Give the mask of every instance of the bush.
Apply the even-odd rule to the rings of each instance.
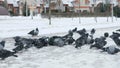
[[[89,12],[87,10],[83,10],[82,14],[88,14]]]
[[[100,8],[100,12],[105,12],[106,10],[106,6],[102,3],[101,2]]]
[[[26,9],[26,1],[23,7],[23,16],[26,16],[26,10],[27,10],[28,16],[30,15],[30,9],[28,9],[28,8]],[[28,10],[27,9],[28,9]]]
[[[114,14],[115,15],[113,16],[120,17],[120,7],[116,6],[113,8]]]
[[[14,15],[13,11],[9,11],[11,17],[12,16]]]

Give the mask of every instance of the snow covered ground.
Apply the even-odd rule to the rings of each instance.
[[[119,68],[120,66],[120,53],[118,53],[114,55],[110,55],[106,53],[101,53],[100,50],[92,49],[93,50],[89,49],[89,46],[91,45],[86,45],[84,46],[80,49],[76,49],[75,50],[74,45],[68,45],[60,48],[59,47],[51,46],[45,47],[40,49],[32,48],[26,51],[19,53],[18,54],[19,57],[10,57],[3,61],[0,60],[0,68]],[[103,17],[99,17],[97,18],[98,22],[97,23],[94,21],[94,17],[81,18],[81,23],[78,22],[79,18],[57,18],[52,18],[52,25],[49,25],[49,23],[48,19],[44,19],[38,16],[39,17],[34,17],[34,19],[32,21],[30,17],[7,17],[3,16],[1,17],[0,18],[0,38],[1,40],[4,39],[7,41],[6,46],[5,48],[11,50],[13,47],[14,49],[14,40],[9,37],[19,36],[30,37],[27,33],[31,30],[36,28],[37,27],[38,27],[40,32],[39,35],[40,36],[47,36],[58,35],[62,35],[66,34],[69,29],[74,29],[72,28],[78,27],[78,29],[86,28],[87,30],[88,31],[92,29],[92,28],[96,28],[97,32],[96,31],[95,37],[99,37],[103,35],[104,32],[109,32],[110,34],[117,29],[119,29],[120,25],[120,20],[118,17],[117,21],[115,17],[113,23],[110,19],[111,19],[110,17],[108,23],[107,20],[107,18]],[[109,38],[108,39],[108,45],[115,45],[113,41]]]
[[[78,27],[78,29],[80,29],[85,28],[89,30],[89,29],[96,28],[103,28],[114,27],[118,27],[120,23],[119,24],[120,20],[120,19],[117,19],[117,22],[115,18],[114,17],[114,22],[112,23],[111,19],[109,16],[109,20],[107,23],[107,18],[104,18],[100,17],[96,20],[98,20],[97,24],[94,20],[94,17],[82,18],[81,19],[81,23],[79,23],[78,18],[72,18],[74,19],[70,18],[52,18],[52,25],[49,25],[49,21],[48,19],[44,19],[38,16],[33,19],[33,20],[29,17],[25,18],[27,17],[0,17],[0,38],[10,37],[15,36],[28,36],[28,34],[27,33],[32,30],[36,28],[37,27],[38,27],[40,31],[39,35],[42,35],[54,33],[64,33],[68,31],[70,29],[74,29],[72,28]]]

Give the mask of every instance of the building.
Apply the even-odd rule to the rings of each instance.
[[[19,15],[19,8],[18,1],[20,0],[6,0],[7,4],[7,8],[11,15]]]
[[[74,11],[77,12],[81,12],[85,11],[90,12],[90,1],[88,0],[74,0],[73,4],[74,6]]]
[[[114,6],[119,5],[120,5],[120,0],[90,0],[90,10],[93,14],[95,10],[95,7],[99,7],[102,3],[105,4],[113,4]],[[110,8],[111,10],[111,7]]]
[[[120,0],[72,0],[72,3],[72,4],[74,8],[74,12],[80,12],[78,11],[82,12],[85,11],[94,13],[94,8],[98,6],[98,5],[102,3],[107,4],[107,3],[110,4],[114,4],[114,6],[119,5],[120,7]],[[70,0],[67,2],[69,3],[69,1],[71,1],[71,0]],[[63,0],[66,1],[68,0]]]
[[[0,6],[0,15],[9,15],[8,10],[2,6]]]
[[[20,15],[24,14],[22,12],[23,7],[26,2],[27,6],[26,8],[30,10],[30,15],[34,15],[39,14],[43,11],[43,4],[42,6],[43,2],[42,0],[20,0],[19,3],[19,9]]]
[[[0,6],[3,6],[4,0],[0,0]]]
[[[50,4],[50,8],[52,12],[63,12],[63,5],[62,0],[51,0]],[[49,11],[49,0],[43,0],[44,9],[44,13],[45,13]]]
[[[110,0],[51,0],[50,4],[51,11],[54,12],[77,12],[75,13],[80,12],[85,12],[83,11],[88,12],[94,13],[95,9],[95,6],[96,8],[99,4],[103,3],[107,4],[106,3],[114,4],[114,6],[116,5],[120,6],[120,0],[113,0],[113,2]],[[15,15],[23,15],[23,9],[26,8],[28,9],[26,10],[30,10],[30,15],[35,15],[39,14],[43,12],[45,13],[48,12],[49,8],[49,2],[50,0],[0,0],[0,5],[5,5],[9,12],[13,13]],[[27,6],[25,6],[25,4],[26,2]]]
[[[3,1],[4,0],[0,0],[0,5],[2,5]]]
[[[120,6],[120,0],[117,0],[118,4],[119,8]]]
[[[75,0],[62,0],[63,4],[63,11],[66,12],[74,12],[74,8],[73,1]]]

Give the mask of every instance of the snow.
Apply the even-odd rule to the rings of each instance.
[[[90,17],[86,18],[81,18],[81,25],[78,20],[80,19],[76,18],[58,18],[60,19],[56,18],[52,18],[52,25],[49,25],[49,20],[44,18],[42,18],[39,16],[34,17],[33,21],[31,18],[32,17],[20,17],[22,16],[17,17],[13,17],[5,16],[6,17],[2,16],[4,17],[0,17],[0,25],[1,23],[0,28],[1,26],[0,31],[0,38],[3,38],[17,36],[28,36],[27,33],[31,30],[36,29],[34,28],[38,27],[40,31],[39,35],[49,34],[54,33],[64,33],[68,31],[70,29],[74,29],[72,28],[78,27],[78,29],[80,29],[85,28],[89,30],[89,29],[94,28],[105,28],[114,27],[118,27],[120,23],[116,23],[120,21],[120,19],[117,20],[117,22],[115,18],[114,17],[114,22],[112,23],[110,16],[109,19],[109,23],[110,23],[112,24],[108,24],[107,19],[107,18],[98,17],[98,21],[97,24],[94,20],[94,17],[88,18]],[[104,26],[102,25],[103,23],[104,25]]]
[[[60,47],[50,46],[39,49],[33,48],[35,47],[28,49],[30,50],[26,50],[19,53],[18,54],[19,57],[10,57],[5,60],[4,61],[0,60],[0,68],[40,68],[119,68],[120,66],[120,53],[118,53],[114,55],[110,55],[105,52],[105,53],[100,52],[100,50],[93,49],[89,49],[89,46],[91,45],[86,45],[84,46],[80,49],[75,49],[74,45],[66,45],[68,46]],[[104,17],[97,17],[97,22],[94,21],[94,17],[81,17],[81,23],[79,23],[79,18],[52,18],[52,23],[53,24],[49,25],[49,20],[45,18],[41,18],[39,14],[38,16],[35,16],[32,20],[31,17],[24,17],[20,16],[18,17],[0,16],[0,38],[6,40],[6,49],[11,50],[13,47],[14,49],[14,40],[9,37],[12,37],[17,36],[30,37],[27,33],[33,29],[35,29],[37,26],[39,29],[39,36],[46,36],[59,35],[63,35],[67,33],[69,29],[72,29],[76,27],[79,29],[86,28],[88,32],[93,28],[95,28],[97,32],[96,31],[95,37],[99,37],[103,35],[105,31],[111,34],[111,33],[120,27],[120,18],[114,18],[113,22],[111,21],[111,17],[108,18],[109,20],[107,23],[107,18]],[[106,45],[115,45],[115,44],[109,37],[107,40],[109,43]],[[76,37],[78,37],[77,34]]]
[[[72,2],[75,0],[62,0],[63,4],[68,4],[68,6],[73,7]]]

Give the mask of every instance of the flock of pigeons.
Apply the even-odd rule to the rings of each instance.
[[[108,34],[107,32],[103,34],[105,35],[98,38],[94,38],[94,35],[96,31],[94,28],[90,31],[90,33],[87,32],[85,28],[84,28],[80,30],[77,29],[77,28],[73,28],[75,29],[69,30],[67,34],[63,36],[58,36],[46,37],[42,37],[38,39],[34,39],[28,38],[30,39],[26,38],[23,38],[19,36],[13,37],[13,38],[15,41],[15,48],[11,51],[4,49],[5,45],[5,41],[4,40],[0,42],[0,57],[3,61],[6,58],[11,56],[18,57],[16,54],[25,49],[28,49],[32,47],[35,47],[39,49],[43,47],[50,46],[55,46],[62,47],[66,45],[71,45],[71,44],[75,45],[75,48],[80,48],[85,45],[88,44],[90,45],[90,49],[94,48],[101,49],[103,53],[104,52],[107,52],[109,54],[114,54],[120,52],[120,49],[115,47],[116,46],[112,46],[104,47],[107,43],[106,38],[110,38],[115,42],[118,47],[120,47],[120,41],[119,36],[120,38],[120,33],[114,32],[113,33],[113,34],[109,36],[109,32]],[[33,36],[31,37],[36,36],[39,34],[39,31],[37,27],[36,29],[29,32],[28,34],[29,34]],[[75,39],[73,37],[74,33],[78,33],[80,35],[79,38]],[[120,31],[120,29],[118,30],[115,31]]]

